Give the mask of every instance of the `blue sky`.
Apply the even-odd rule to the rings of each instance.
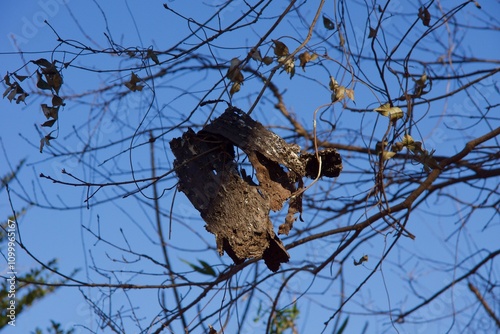
[[[118,154],[131,145],[147,141],[147,134],[81,158],[75,155],[51,159],[38,151],[40,136],[34,125],[45,121],[38,105],[49,100],[30,95],[26,106],[0,100],[2,116],[0,136],[2,146],[0,172],[4,174],[21,159],[28,159],[18,182],[12,185],[14,208],[19,209],[26,205],[22,198],[35,198],[48,207],[83,207],[75,210],[53,210],[35,207],[18,220],[23,241],[42,262],[58,257],[60,271],[67,273],[81,267],[77,279],[99,283],[125,281],[140,284],[162,284],[168,280],[159,267],[142,260],[135,265],[119,263],[123,252],[97,240],[89,231],[102,233],[102,238],[124,248],[129,246],[140,253],[161,259],[160,249],[150,237],[155,229],[150,188],[141,195],[121,199],[124,193],[135,190],[133,186],[101,189],[91,201],[89,210],[85,208],[86,189],[53,184],[38,177],[39,173],[70,182],[70,178],[59,173],[62,168],[79,177],[96,183],[129,179],[128,171],[133,164],[137,177],[148,177],[149,147],[141,146],[130,154]],[[186,22],[168,13],[159,1],[150,4],[126,2],[98,4],[106,14],[107,22],[94,2],[43,0],[10,2],[1,5],[0,50],[2,75],[20,69],[26,61],[43,57],[49,59],[57,42],[53,31],[41,21],[46,19],[63,39],[82,41],[96,48],[108,47],[104,33],[109,29],[115,42],[128,47],[153,47],[156,51],[167,48],[189,32]],[[469,225],[443,243],[443,239],[455,228],[459,213],[453,201],[441,198],[426,204],[411,217],[410,231],[417,236],[416,242],[405,238],[387,260],[387,270],[373,277],[349,307],[349,311],[360,314],[356,321],[349,324],[350,333],[362,332],[364,308],[380,308],[379,300],[388,300],[383,309],[394,307],[390,302],[408,294],[408,306],[416,301],[402,280],[412,275],[429,295],[451,276],[434,268],[421,266],[417,254],[440,263],[452,264],[483,248],[494,248],[498,238],[498,216],[489,233],[482,233],[483,224]],[[95,144],[105,144],[121,136],[130,136],[138,129],[157,128],[170,125],[185,116],[184,112],[195,106],[203,92],[210,88],[218,77],[201,72],[188,75],[175,74],[157,82],[159,95],[153,100],[151,90],[132,95],[101,110],[101,104],[108,96],[82,99],[65,107],[60,118],[58,139],[50,149],[61,153],[79,150],[88,139]],[[40,301],[20,316],[15,331],[8,329],[4,333],[26,333],[37,327],[48,327],[48,319],[54,319],[67,328],[77,324],[95,329],[96,315],[92,313],[78,288],[63,288]],[[174,207],[177,218],[173,223],[170,244],[175,255],[175,266],[181,271],[190,271],[182,259],[203,259],[221,270],[231,262],[227,256],[219,258],[214,251],[205,251],[205,242],[215,243],[212,236],[207,234],[198,215],[182,194],[177,194]],[[458,134],[448,126],[464,126],[465,119],[443,116],[470,112],[475,107],[469,102],[481,98],[476,91],[470,96],[433,104],[429,119],[421,123],[419,130],[428,148],[443,156],[461,150],[465,138],[473,138],[481,128],[475,127]],[[341,80],[343,73],[330,62],[324,68],[308,67],[305,74],[298,68],[296,81],[283,74],[275,78],[276,83],[286,88],[285,97],[291,111],[308,126],[312,127],[313,113],[318,106],[331,102],[327,82],[329,73]],[[294,300],[306,286],[314,282],[309,294],[301,299],[300,332],[320,332],[338,297],[338,282],[330,282],[331,273],[325,272],[314,280],[306,275],[291,280],[289,285],[294,291],[286,298]],[[130,65],[129,61],[85,54],[73,64],[102,71],[86,71],[71,68],[64,72],[64,94],[70,95],[124,81],[130,72],[106,72]],[[376,114],[347,113],[338,108],[325,116],[337,122],[339,128],[352,130],[331,132],[327,123],[318,124],[324,138],[343,143],[360,143],[354,130],[360,130],[368,136],[375,123],[374,137],[381,137],[387,125]],[[448,315],[452,299],[458,308],[473,297],[459,286],[450,293],[440,298],[434,307],[421,312],[422,319],[399,333],[444,332],[450,327],[450,320],[427,323],[425,319]],[[251,30],[245,35],[217,39],[212,50],[201,50],[223,60],[247,56],[242,48],[252,46],[273,21],[263,21],[260,31]],[[348,291],[352,292],[364,279],[391,241],[392,236],[369,241],[351,256],[358,257],[367,253],[373,261],[365,266],[346,268],[344,275],[348,276]],[[467,34],[460,48],[481,51],[481,57],[499,58],[500,50],[498,43],[489,43],[485,48],[485,40],[493,41],[497,36],[475,31]],[[130,299],[140,303],[139,316],[150,317],[157,309],[158,292],[152,289],[128,292]],[[290,250],[292,261],[332,253],[337,246],[323,239],[314,244]],[[193,2],[188,11],[180,1],[169,1],[168,5],[201,21],[210,14],[209,7],[222,1]],[[271,100],[263,99],[253,115],[265,124],[281,124],[284,120],[276,115]],[[234,103],[243,109],[249,107],[256,94],[244,95],[261,84],[255,80],[245,83],[241,95],[235,95]],[[167,142],[178,132],[164,137],[156,149],[163,173],[172,161]],[[380,103],[360,84],[356,94],[356,107],[376,107]],[[384,322],[370,321],[368,333],[393,332],[388,319]],[[222,25],[241,11],[241,1],[234,1],[221,18]],[[286,22],[270,38],[294,35],[293,24]],[[17,263],[20,270],[26,270],[36,263],[20,251]],[[344,157],[345,170],[353,172],[361,162],[348,154]],[[211,109],[204,107],[193,116],[192,124],[205,122]],[[363,212],[331,222],[340,227],[363,217]],[[1,217],[10,214],[6,193],[2,192],[0,202]],[[114,294],[113,304],[130,306],[125,294]],[[394,8],[410,13],[414,5],[403,2],[394,2]],[[161,201],[168,211],[173,199],[172,191],[166,191]],[[160,183],[160,192],[175,185],[175,179],[169,178]],[[105,304],[107,300],[99,300],[100,291],[88,289],[83,292]],[[482,4],[484,9],[495,13],[499,8],[497,3]],[[354,195],[372,187],[368,183],[365,189],[347,189],[345,195]],[[479,223],[491,218],[492,211],[474,217]],[[117,277],[101,270],[90,270],[94,265],[98,268],[117,269]],[[308,4],[302,11],[309,19],[316,8]],[[481,91],[482,95],[494,96],[499,93],[489,87]],[[405,26],[405,22],[393,19],[394,32]],[[218,303],[223,297],[223,287],[212,296]],[[360,15],[354,27],[362,30],[364,17]],[[98,205],[98,201],[115,196],[118,200]],[[277,12],[284,4],[275,1],[271,12]],[[475,197],[474,193],[464,195],[457,186],[456,195]],[[162,217],[164,230],[168,230],[168,217]],[[258,321],[255,328],[248,327],[249,333],[262,328]],[[333,5],[329,2],[324,12],[331,13]],[[144,275],[134,275],[133,270],[144,270]],[[332,58],[338,56],[333,49],[327,51]],[[367,76],[376,75],[373,68],[366,71]],[[468,260],[472,263],[482,256],[478,254]],[[87,333],[82,327],[76,327],[76,333]],[[310,191],[321,193],[322,189],[318,186]],[[295,44],[293,38],[284,38],[291,45]],[[314,222],[323,217],[307,217]],[[152,101],[151,112],[144,112]],[[110,161],[105,160],[116,154],[120,155]],[[79,27],[70,16],[78,18]],[[184,87],[189,87],[190,94],[185,94]],[[183,46],[196,42],[195,37]],[[17,52],[18,47],[25,53],[21,56]],[[442,86],[435,89],[456,89]],[[135,258],[128,253],[128,262]],[[201,304],[210,306],[208,299]],[[251,307],[257,312],[259,304]]]

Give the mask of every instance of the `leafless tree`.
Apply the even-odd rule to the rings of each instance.
[[[97,8],[105,38],[89,34],[85,27],[88,22],[66,4],[70,24],[80,28],[83,37],[70,36],[63,27],[46,22],[54,34],[50,53],[21,54],[25,66],[11,69],[2,81],[6,86],[4,97],[28,108],[41,108],[46,118],[39,143],[24,137],[41,157],[31,164],[40,178],[36,183],[20,178],[10,182],[9,196],[57,213],[89,210],[94,214],[81,227],[88,248],[86,273],[72,276],[58,270],[63,289],[78,289],[98,317],[90,331],[158,333],[315,332],[421,332],[439,327],[440,332],[495,332],[500,328],[498,245],[499,226],[500,134],[498,71],[500,62],[486,45],[495,45],[500,27],[494,3],[430,1],[426,2],[276,1],[200,1],[197,10],[175,1],[163,5],[143,4],[143,11],[160,12],[167,22],[158,23],[158,29],[169,28],[164,39],[152,41],[141,28],[141,19],[129,21],[142,42],[140,47],[122,42],[120,27],[108,25],[110,13],[104,8]],[[251,189],[254,203],[274,197],[266,181],[287,190],[279,206],[263,206],[265,225],[268,211],[275,228],[261,252],[241,257],[227,237],[216,239],[210,222],[237,212],[234,189]],[[261,124],[299,157],[309,157],[318,172],[307,179],[290,163],[262,152],[276,143],[249,135],[257,144],[240,141],[244,129],[229,135],[213,130],[226,110],[240,110],[243,124]],[[337,178],[324,177],[317,168],[328,164],[320,152],[339,152],[343,168]],[[193,156],[183,159],[172,154],[174,140]],[[84,194],[83,203],[51,195],[56,187],[59,194]],[[110,207],[122,213],[120,221],[98,216]],[[283,252],[277,265],[269,265],[264,251]],[[210,177],[191,182],[194,168],[207,169]],[[188,179],[181,180],[183,167],[191,170]],[[229,174],[238,181],[226,183]],[[237,221],[252,225],[236,214]],[[20,238],[19,247],[30,249]],[[212,209],[219,200],[221,210]]]

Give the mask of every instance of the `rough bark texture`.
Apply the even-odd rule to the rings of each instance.
[[[270,270],[277,271],[281,263],[288,262],[289,256],[281,241],[276,235],[269,217],[270,210],[276,211],[281,209],[285,201],[290,199],[288,213],[284,223],[279,228],[280,233],[288,234],[296,219],[295,215],[302,212],[302,195],[293,196],[297,190],[303,187],[302,178],[306,176],[313,178],[318,176],[318,161],[315,154],[299,155],[300,149],[297,145],[291,145],[237,108],[230,107],[218,118],[197,133],[190,129],[180,138],[173,139],[169,144],[175,156],[174,167],[179,178],[179,190],[183,192],[199,212],[206,223],[206,229],[215,235],[218,250],[221,255],[225,252],[238,264],[249,258],[263,259]],[[342,168],[340,155],[333,149],[318,152],[322,162],[321,176],[330,177],[338,176]],[[238,173],[234,150],[235,145],[244,151],[255,170],[259,185],[255,184],[250,177]]]

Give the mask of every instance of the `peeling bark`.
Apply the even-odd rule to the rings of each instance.
[[[206,229],[215,235],[218,250],[221,255],[226,252],[237,265],[249,258],[263,259],[270,270],[277,271],[281,263],[288,262],[289,255],[281,241],[275,233],[269,215],[270,211],[280,210],[285,202],[290,198],[288,213],[284,223],[279,228],[280,233],[288,234],[296,219],[294,215],[302,212],[302,195],[291,197],[298,189],[303,187],[302,178],[306,176],[313,178],[318,176],[318,162],[315,154],[300,155],[300,146],[286,143],[283,139],[267,129],[237,108],[230,107],[218,118],[197,133],[190,129],[180,138],[173,139],[169,144],[175,156],[174,167],[179,178],[179,190],[183,192],[198,211],[206,223]],[[330,177],[338,176],[342,168],[340,155],[333,149],[318,152],[322,162],[321,176]],[[248,176],[238,174],[234,151],[235,145],[245,152],[256,173],[259,184],[255,184]]]

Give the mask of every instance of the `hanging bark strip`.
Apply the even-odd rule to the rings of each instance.
[[[295,215],[302,213],[302,196],[291,196],[303,187],[302,177],[315,178],[318,174],[318,162],[315,154],[300,155],[300,147],[295,144],[288,144],[280,137],[263,126],[235,107],[229,107],[224,113],[197,133],[190,129],[179,138],[175,138],[169,143],[176,158],[174,165],[179,181],[179,190],[183,192],[198,211],[206,223],[206,229],[215,235],[218,250],[221,255],[226,252],[237,265],[249,258],[263,259],[270,270],[277,271],[281,263],[288,262],[289,255],[281,241],[275,233],[269,216],[270,210],[278,211],[289,198],[289,207],[285,222],[279,228],[280,234],[288,234],[296,220]],[[321,177],[337,177],[342,169],[341,157],[333,148],[318,152],[322,162]],[[256,173],[259,184],[255,184],[245,173],[240,174],[235,159],[234,145],[245,152]]]

